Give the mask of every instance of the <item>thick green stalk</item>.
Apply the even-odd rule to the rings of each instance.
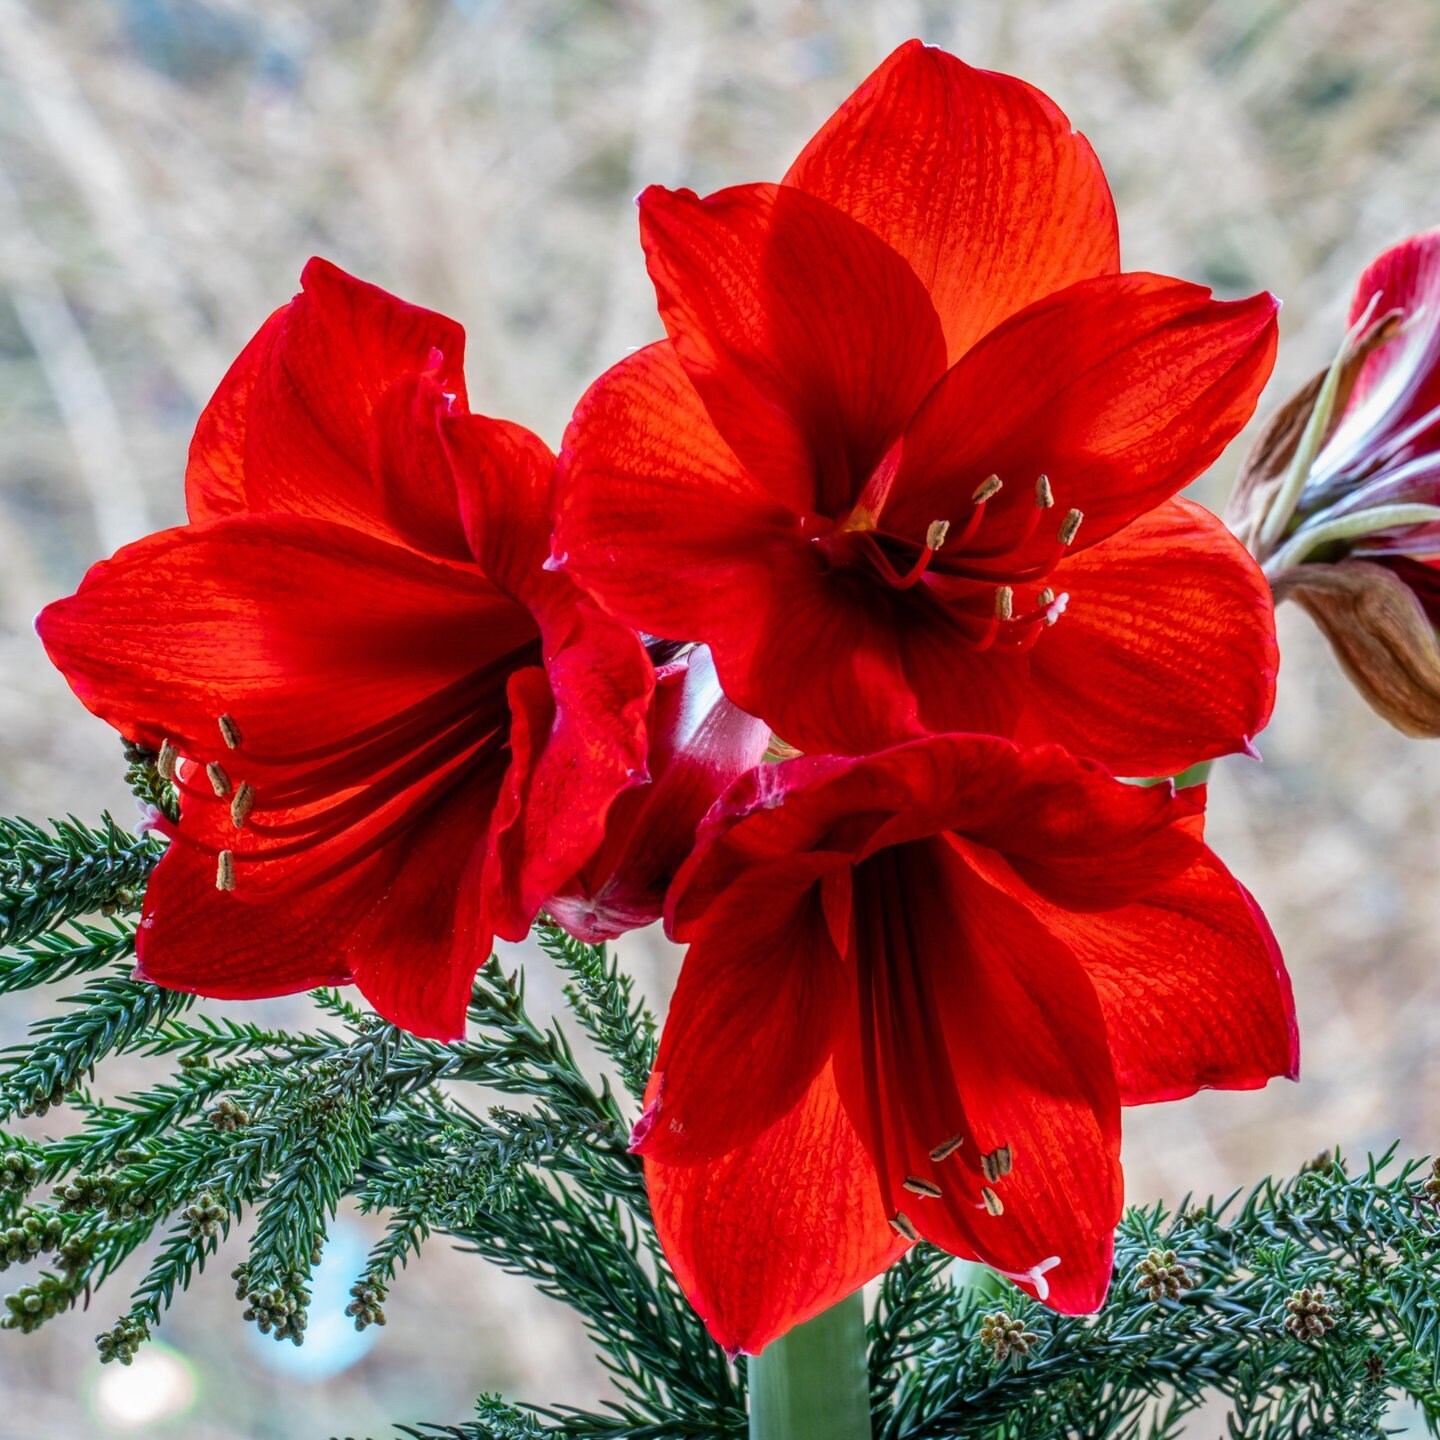
[[[871,1440],[866,1337],[862,1296],[858,1292],[776,1340],[748,1364],[750,1408],[749,1440]]]

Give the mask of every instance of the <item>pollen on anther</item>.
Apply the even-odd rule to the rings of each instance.
[[[890,1220],[891,1227],[903,1238],[912,1242],[920,1240],[919,1233],[913,1223],[904,1212],[898,1212]]]
[[[935,520],[928,526],[925,538],[925,548],[936,552],[944,545],[949,529],[949,522],[944,520]]]
[[[178,752],[168,739],[164,739],[154,765],[160,778],[168,782],[173,782],[175,778],[176,768],[179,757]]]
[[[226,746],[231,749],[238,749],[241,744],[241,734],[238,726],[232,717],[228,713],[219,715],[217,722],[223,739]]]
[[[212,762],[206,765],[206,773],[216,796],[222,799],[231,793],[232,786],[228,774],[218,762]]]
[[[1051,508],[1054,503],[1053,492],[1047,475],[1043,473],[1038,476],[1036,483],[1036,503],[1041,508]]]
[[[981,1166],[982,1172],[987,1180],[994,1182],[1009,1174],[1012,1167],[1011,1151],[1009,1145],[1003,1145],[981,1156]]]
[[[997,589],[995,597],[995,617],[1002,621],[1009,621],[1013,614],[1013,589],[1008,586],[1002,586]]]
[[[933,1163],[940,1163],[956,1152],[964,1143],[964,1134],[957,1134],[950,1137],[933,1148],[929,1153],[929,1157]]]
[[[1063,520],[1058,533],[1058,541],[1063,547],[1071,544],[1075,538],[1083,519],[1083,513],[1077,509],[1071,509],[1066,514]]]
[[[940,1198],[943,1192],[939,1186],[930,1181],[918,1176],[907,1176],[902,1183],[904,1189],[918,1196],[925,1198]]]
[[[1050,606],[1055,601],[1055,593],[1052,588],[1046,587],[1039,594],[1037,603],[1042,608]]]
[[[236,829],[242,828],[254,805],[255,793],[253,786],[248,782],[242,782],[236,791],[231,803],[230,811],[232,822]]]
[[[972,495],[972,503],[979,504],[986,502],[1001,490],[1003,483],[997,474],[992,474],[977,486]]]
[[[981,1197],[986,1211],[993,1216],[998,1216],[1004,1213],[1004,1205],[998,1194],[987,1185],[981,1187]]]
[[[236,879],[233,853],[228,850],[223,850],[218,853],[217,860],[215,885],[217,890],[224,891],[233,891],[236,887]]]

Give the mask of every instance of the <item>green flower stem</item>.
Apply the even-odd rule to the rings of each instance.
[[[862,1295],[858,1292],[776,1340],[748,1362],[750,1407],[749,1440],[871,1440],[865,1322]]]

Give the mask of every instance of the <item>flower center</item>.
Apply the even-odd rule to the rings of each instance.
[[[976,650],[1027,651],[1063,613],[1070,597],[1042,583],[1076,537],[1084,516],[1077,508],[1066,510],[1050,543],[1034,541],[1042,518],[1056,506],[1050,479],[1042,473],[1034,482],[1033,503],[1025,504],[1017,523],[984,525],[988,509],[1006,489],[1001,477],[991,474],[974,489],[964,521],[938,518],[929,524],[922,539],[881,529],[882,516],[867,503],[858,504],[839,524],[824,522],[810,538],[822,562],[828,569],[864,574],[897,594],[909,592],[964,643]],[[998,532],[987,542],[983,528]]]
[[[216,718],[223,751],[221,758],[183,757],[166,741],[159,768],[173,779],[186,803],[181,825],[162,820],[155,826],[173,840],[214,858],[216,888],[276,896],[321,885],[363,861],[401,834],[463,782],[498,789],[509,759],[509,711],[505,683],[516,668],[542,662],[538,639],[513,650],[383,720],[322,745],[288,752],[269,751],[246,740],[244,721],[227,712]]]

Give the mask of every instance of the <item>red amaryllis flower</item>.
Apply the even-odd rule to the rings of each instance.
[[[675,937],[690,943],[634,1145],[644,1156],[655,1221],[676,1275],[719,1343],[749,1352],[862,1285],[918,1237],[995,1267],[1062,1312],[1092,1311],[1110,1281],[1113,1230],[1121,1214],[1120,1106],[1183,1096],[1200,1087],[1249,1088],[1298,1068],[1291,989],[1270,931],[1251,898],[1204,845],[1196,792],[1128,786],[1053,745],[1026,750],[1000,738],[959,735],[925,739],[865,758],[808,757],[750,772],[713,809],[666,905]]]
[[[1351,303],[1348,334],[1331,368],[1313,379],[1283,406],[1257,441],[1237,483],[1229,510],[1238,533],[1262,563],[1277,599],[1294,598],[1317,620],[1366,700],[1397,727],[1412,735],[1440,735],[1440,454],[1440,230],[1410,238],[1382,254],[1363,272]]]
[[[1113,206],[1094,152],[1050,101],[1018,80],[973,69],[917,42],[897,50],[810,142],[781,185],[743,185],[705,198],[651,187],[640,197],[642,238],[669,339],[625,359],[593,385],[561,447],[554,559],[616,615],[650,633],[709,644],[727,695],[802,750],[860,752],[943,730],[1059,739],[1127,774],[1159,774],[1242,746],[1268,720],[1276,665],[1270,600],[1254,565],[1211,514],[1170,497],[1211,463],[1249,416],[1274,359],[1276,302],[1267,294],[1228,304],[1179,279],[1120,273]]]
[[[553,456],[521,428],[465,413],[462,329],[312,260],[300,296],[269,319],[222,382],[196,429],[187,476],[188,525],[148,537],[91,569],[75,596],[48,606],[37,623],[48,652],[87,706],[131,739],[156,749],[181,789],[181,818],[148,888],[137,943],[140,975],[171,988],[248,998],[352,980],[387,1018],[425,1036],[459,1035],[474,971],[498,933],[519,939],[543,899],[599,844],[608,803],[644,773],[644,719],[654,675],[637,637],[596,610],[565,578],[544,574]]]
[[[741,775],[762,761],[771,739],[769,727],[738,710],[721,692],[711,657],[705,647],[697,647],[658,669],[647,730],[649,783],[626,791],[610,809],[603,843],[581,870],[545,902],[545,910],[557,923],[584,942],[596,944],[660,919],[667,887],[694,847],[697,826],[715,800]]]

